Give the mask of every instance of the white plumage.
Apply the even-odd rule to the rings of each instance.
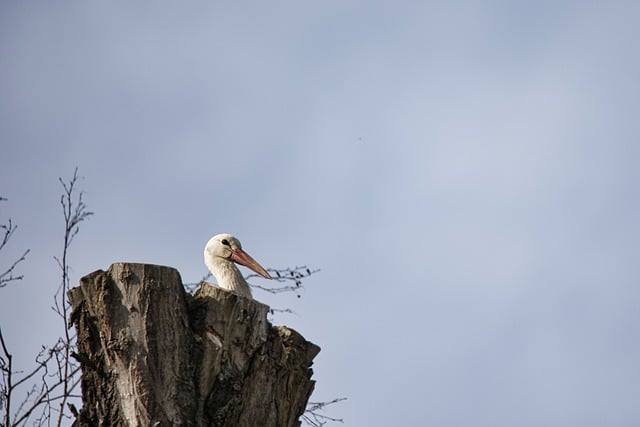
[[[251,289],[241,273],[235,264],[236,263],[246,266],[257,273],[266,278],[271,279],[270,274],[256,261],[243,250],[239,240],[230,234],[225,233],[214,236],[207,243],[204,250],[204,260],[206,265],[217,281],[219,286],[225,289],[230,290],[240,295],[252,299]]]

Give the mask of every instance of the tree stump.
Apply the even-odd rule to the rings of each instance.
[[[106,272],[99,270],[81,279],[80,285],[68,291],[72,307],[71,319],[77,330],[77,352],[74,356],[81,364],[83,406],[77,420],[78,425],[91,426],[298,426],[313,388],[311,365],[320,348],[287,327],[275,327],[267,321],[268,306],[202,282],[199,290],[192,296],[185,292],[179,273],[173,268],[145,264],[115,263]]]

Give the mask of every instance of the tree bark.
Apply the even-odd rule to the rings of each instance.
[[[268,306],[203,282],[193,297],[185,292],[179,273],[173,268],[143,264],[115,263],[106,272],[99,270],[81,279],[79,286],[68,291],[73,311],[71,319],[77,330],[77,358],[81,365],[83,407],[76,422],[81,426],[297,426],[314,386],[311,365],[320,348],[287,327],[275,327],[267,321]]]

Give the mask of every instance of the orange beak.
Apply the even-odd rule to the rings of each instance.
[[[249,255],[241,249],[237,249],[231,253],[231,260],[248,268],[268,279],[272,279],[269,273],[256,261]]]

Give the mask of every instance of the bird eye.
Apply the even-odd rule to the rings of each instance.
[[[223,239],[222,241],[221,239],[221,242],[223,245],[230,246],[230,244],[228,240],[227,239]]]

